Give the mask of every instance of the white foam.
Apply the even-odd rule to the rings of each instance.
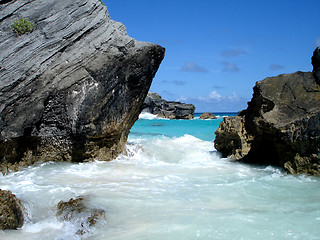
[[[164,137],[154,139],[151,141],[144,139],[133,139],[132,141],[133,145],[127,145],[127,151],[129,156],[119,156],[117,161],[125,162],[130,160],[130,164],[136,163],[141,165],[144,167],[157,166],[161,168],[170,166],[174,166],[178,168],[184,168],[211,167],[222,165],[225,160],[221,160],[217,154],[212,154],[215,150],[212,142],[202,140],[187,134],[183,136],[174,138]]]
[[[33,233],[38,233],[45,230],[46,231],[48,231],[48,229],[56,229],[54,230],[62,229],[63,225],[63,222],[58,222],[57,220],[53,219],[50,221],[51,220],[47,220],[31,224],[26,224],[23,226],[23,230],[26,232]]]
[[[152,114],[147,112],[144,112],[139,115],[139,119],[145,119],[150,120],[159,118],[157,116],[157,115]]]
[[[220,239],[234,239],[237,234],[248,235],[254,227],[262,235],[261,239],[268,239],[263,227],[276,231],[278,235],[292,226],[284,224],[294,218],[300,231],[309,232],[311,237],[302,239],[316,239],[320,232],[316,229],[308,226],[319,222],[319,217],[314,209],[319,209],[317,190],[319,185],[319,178],[288,176],[277,168],[245,165],[220,158],[215,152],[213,142],[202,140],[190,135],[173,138],[163,136],[155,139],[133,139],[131,144],[127,144],[127,154],[120,155],[116,160],[109,162],[98,161],[77,164],[61,163],[38,165],[10,175],[0,176],[1,189],[10,189],[25,204],[30,220],[18,231],[0,231],[0,239],[20,240],[43,239],[67,240],[90,239],[129,239],[133,240],[148,239],[152,236],[156,239],[181,239],[196,238],[201,235],[201,239],[211,239],[207,233],[215,231],[220,232],[216,236]],[[78,225],[72,222],[59,222],[55,217],[57,202],[83,195],[90,206],[106,211],[106,221],[98,221],[86,236],[76,235]],[[273,218],[275,210],[279,212],[279,218]],[[294,238],[298,236],[297,231],[290,237]],[[252,235],[248,239],[257,239]],[[275,220],[262,222],[266,219]],[[303,215],[296,214],[303,211]],[[235,228],[229,229],[232,224]]]

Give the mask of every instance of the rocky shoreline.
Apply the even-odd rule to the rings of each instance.
[[[248,108],[240,113],[235,117],[228,117],[223,120],[216,132],[215,147],[225,157],[230,157],[235,160],[240,160],[244,162],[276,165],[284,168],[287,172],[295,174],[301,174],[320,175],[320,169],[320,91],[319,78],[320,66],[319,56],[320,48],[318,47],[314,52],[312,58],[313,72],[298,72],[290,74],[283,74],[276,77],[271,77],[256,83],[252,99],[248,104]]]
[[[8,0],[0,4],[1,17],[0,28],[0,165],[3,174],[28,166],[40,161],[63,161],[78,162],[94,160],[112,160],[123,152],[129,132],[142,110],[164,118],[175,119],[194,119],[195,105],[163,100],[157,93],[148,93],[152,81],[165,54],[165,49],[158,45],[144,42],[140,42],[128,36],[124,25],[111,20],[106,7],[97,0],[80,0],[68,1],[56,0],[12,1]],[[216,132],[215,148],[225,156],[251,163],[271,164],[283,167],[290,173],[320,174],[320,111],[319,107],[320,91],[320,48],[316,48],[312,59],[313,73],[298,72],[267,79],[256,84],[253,97],[247,109],[235,117],[226,117]],[[62,221],[78,222],[79,227],[75,234],[84,235],[93,224],[105,218],[105,210],[86,207],[86,199],[81,197],[59,202],[57,216]],[[0,230],[22,228],[24,220],[22,203],[13,193],[0,189]],[[28,32],[13,31],[12,26],[22,15],[29,26]],[[201,119],[216,118],[206,113]]]
[[[40,161],[63,161],[78,162],[94,160],[112,160],[124,151],[129,131],[139,116],[143,102],[165,53],[165,49],[158,45],[139,41],[128,36],[124,24],[111,20],[106,7],[98,0],[80,0],[68,1],[56,0],[12,1],[8,0],[0,4],[0,138],[0,171],[4,174],[33,164]],[[10,192],[0,190],[0,229],[18,229],[23,223],[22,203]],[[105,214],[101,210],[89,211],[87,220],[91,225]],[[76,208],[66,213],[60,213],[63,217],[70,212],[83,214]],[[76,205],[81,205],[81,212],[84,208],[83,204],[77,200]],[[79,228],[79,234],[85,233],[86,229]]]

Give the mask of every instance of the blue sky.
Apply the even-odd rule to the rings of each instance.
[[[255,82],[270,76],[299,71],[312,71],[311,58],[314,49],[320,45],[320,0],[271,0],[267,1],[211,0],[201,0],[195,1],[183,0],[163,0],[159,1],[145,0],[103,0],[107,7],[112,19],[123,23],[127,28],[128,35],[138,40],[156,43],[166,48],[166,55],[152,83],[151,90],[160,94],[164,99],[196,104],[196,112],[218,112],[239,111],[247,107],[247,102],[251,99]]]

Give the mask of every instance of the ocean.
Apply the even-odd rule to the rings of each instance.
[[[128,140],[127,153],[110,162],[97,161],[81,163],[41,163],[4,176],[0,174],[0,189],[11,190],[24,204],[26,213],[24,226],[20,229],[0,231],[0,240],[76,240],[80,239],[97,240],[173,240],[214,239],[218,240],[241,239],[247,240],[268,239],[280,240],[285,239],[320,239],[320,178],[302,175],[289,175],[280,168],[262,165],[247,165],[222,158],[214,148],[214,133],[225,115],[236,115],[232,113],[216,113],[219,119],[209,120],[199,120],[199,113],[194,120],[174,120],[158,119],[149,114],[142,114],[131,130]],[[76,234],[79,227],[75,222],[62,222],[56,219],[56,206],[60,200],[67,201],[78,196],[84,197],[90,207],[105,210],[105,219],[101,220],[82,235]]]

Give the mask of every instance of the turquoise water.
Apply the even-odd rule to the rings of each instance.
[[[214,132],[218,127],[224,116],[235,116],[237,113],[214,113],[217,119],[213,120],[200,120],[199,118],[201,114],[197,113],[199,114],[195,114],[195,119],[191,120],[178,120],[158,119],[150,117],[150,115],[146,114],[138,121],[135,124],[131,130],[130,137],[135,138],[149,138],[165,136],[170,137],[181,137],[188,134],[205,141],[213,141],[215,137]]]
[[[287,175],[283,170],[270,166],[245,165],[222,158],[214,149],[213,134],[222,118],[214,120],[182,120],[140,119],[132,129],[127,147],[127,153],[119,156],[116,160],[109,162],[98,161],[78,164],[70,163],[42,163],[5,176],[0,176],[0,188],[9,189],[21,199],[26,208],[26,223],[20,230],[0,231],[0,240],[46,240],[50,239],[59,240],[117,240],[121,239],[140,240],[205,240],[210,239],[221,240],[242,239],[246,240],[267,239],[281,240],[286,239],[320,239],[320,179],[316,177]],[[105,209],[106,219],[97,223],[90,231],[81,236],[76,234],[78,224],[58,221],[55,216],[57,203],[61,200],[68,200],[77,196],[85,197],[91,207]]]

